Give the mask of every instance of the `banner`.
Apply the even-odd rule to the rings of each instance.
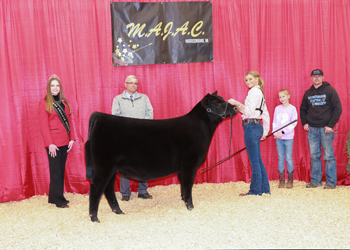
[[[212,14],[212,2],[184,2],[148,3],[126,2],[111,2],[112,34],[113,44],[112,61],[114,66],[144,65],[151,64],[186,63],[197,62],[213,62],[213,37]]]

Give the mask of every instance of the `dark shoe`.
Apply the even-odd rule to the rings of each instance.
[[[138,198],[148,199],[152,199],[153,197],[148,193],[144,193],[146,194],[140,194],[139,193]]]
[[[122,196],[122,201],[129,201],[130,200],[130,196]]]
[[[57,207],[59,208],[68,208],[70,207],[66,204],[59,206]]]
[[[249,193],[240,193],[239,196],[245,196],[254,195],[254,194],[247,192]]]
[[[307,188],[317,188],[318,186],[311,182],[307,184],[306,187]]]
[[[293,175],[294,171],[290,172],[292,173],[287,172],[288,176],[288,181],[286,187],[287,188],[293,188]]]
[[[324,189],[335,189],[336,187],[330,184],[326,184],[324,187]]]
[[[285,186],[285,170],[282,171],[284,172],[279,172],[279,183],[278,188],[284,188]]]
[[[262,196],[262,194],[254,194],[247,192],[249,193],[240,193],[239,196],[247,196],[251,195]],[[268,194],[272,194],[270,193],[265,193]]]

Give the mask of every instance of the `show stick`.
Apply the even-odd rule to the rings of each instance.
[[[202,170],[201,169],[201,173],[202,173],[210,169],[215,166],[220,164],[225,161],[237,154],[246,149],[246,147],[243,148],[236,152],[232,154],[218,162],[209,167]],[[274,131],[266,136],[266,138],[281,130],[286,127],[297,121],[297,119],[293,121]]]

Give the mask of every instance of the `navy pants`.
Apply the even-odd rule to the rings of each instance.
[[[120,176],[120,191],[123,197],[124,196],[131,196],[130,186],[130,182],[128,178],[123,178],[125,177]],[[147,193],[148,183],[146,182],[140,182],[139,180],[138,185],[139,185],[138,190],[138,194],[142,195],[143,194]]]

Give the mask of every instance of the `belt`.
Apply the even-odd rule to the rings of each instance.
[[[242,122],[243,125],[246,124],[253,122],[255,123],[259,123],[260,121],[260,119],[254,118],[246,118],[248,119],[244,119]]]

